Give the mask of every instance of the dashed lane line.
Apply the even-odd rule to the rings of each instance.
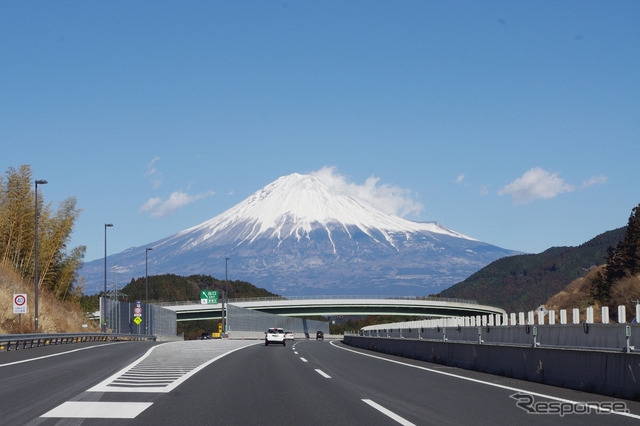
[[[316,372],[325,378],[331,379],[330,378],[332,377],[321,370],[319,369],[315,369]]]
[[[599,407],[595,405],[583,402],[571,400],[537,392],[533,392],[518,388],[485,381],[443,371],[411,364],[374,355],[339,346],[331,342],[331,345],[337,348],[360,355],[377,359],[384,361],[401,365],[451,377],[480,384],[516,392],[520,392],[543,398],[575,405],[585,405],[595,410],[598,410],[608,414],[617,415],[638,419],[640,419],[640,415],[621,411],[616,411]]]
[[[406,420],[402,417],[398,415],[384,407],[369,399],[362,399],[363,403],[364,402],[373,408],[384,414],[390,418],[404,426],[415,426],[415,424]]]

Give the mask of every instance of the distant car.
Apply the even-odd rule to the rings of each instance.
[[[295,340],[295,337],[293,332],[289,331],[285,331],[285,339],[288,340]]]
[[[267,346],[271,343],[278,343],[284,346],[286,345],[286,342],[284,329],[280,328],[270,328],[265,334],[265,346]]]
[[[207,340],[211,339],[211,335],[209,333],[203,332],[205,333],[202,333],[199,339],[202,340]]]
[[[316,339],[319,340],[321,339],[324,340],[324,336],[323,331],[317,331],[316,335]]]

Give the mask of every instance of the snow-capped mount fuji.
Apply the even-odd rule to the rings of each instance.
[[[347,233],[351,237],[350,229],[364,233],[375,240],[381,235],[388,244],[395,245],[391,234],[398,233],[402,234],[424,231],[471,239],[433,223],[424,223],[414,222],[385,213],[369,204],[350,196],[331,193],[329,187],[314,176],[302,175],[296,173],[278,179],[236,206],[204,223],[177,235],[196,234],[199,238],[191,241],[191,247],[206,243],[209,239],[225,235],[240,243],[251,243],[260,238],[276,239],[280,244],[289,237],[299,242],[302,238],[310,239],[310,234],[315,230],[325,230],[331,244],[333,253],[338,255],[338,248],[333,244],[332,231]]]
[[[293,174],[280,178],[256,192],[239,204],[203,223],[153,243],[130,249],[109,257],[108,264],[118,264],[119,282],[144,275],[145,247],[153,247],[150,266],[150,274],[174,273],[180,275],[209,274],[219,277],[224,270],[225,258],[230,258],[230,280],[240,279],[283,295],[357,294],[414,295],[427,295],[449,287],[496,259],[515,252],[480,242],[434,223],[415,222],[384,212],[356,196],[339,193],[316,176]],[[82,272],[89,283],[88,291],[100,291],[100,278],[104,275],[103,258],[86,264]]]

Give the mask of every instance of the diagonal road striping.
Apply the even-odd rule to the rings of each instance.
[[[224,340],[218,341],[193,341],[168,343],[151,348],[145,355],[135,362],[88,390],[88,392],[145,392],[152,393],[169,392],[196,373],[218,359],[240,349],[258,343],[254,342]]]
[[[256,342],[220,340],[222,341],[199,341],[173,342],[155,346],[136,361],[88,390],[75,401],[68,401],[58,406],[41,416],[47,418],[134,418],[153,404],[152,402],[117,402],[95,401],[93,395],[99,392],[138,393],[166,393],[170,392],[190,377],[217,360],[236,351],[260,343]]]

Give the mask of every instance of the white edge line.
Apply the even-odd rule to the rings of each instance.
[[[335,345],[333,341],[330,342],[333,347],[365,356],[393,363],[418,369],[464,380],[486,385],[512,391],[526,393],[535,396],[557,401],[569,403],[575,405],[582,405],[586,403],[583,402],[571,400],[517,388],[484,381],[429,368],[410,364],[373,355],[360,352],[350,349]],[[595,409],[609,413],[633,418],[640,419],[640,415],[616,411],[609,409],[605,409],[589,404],[585,404],[588,406]]]
[[[415,426],[415,424],[407,420],[391,411],[369,399],[362,399],[362,401],[399,423],[405,426]]]
[[[169,386],[167,388],[166,393],[174,389],[190,377],[206,367],[216,361],[236,351],[255,345],[260,343],[249,344],[251,345],[242,346],[224,353],[212,359],[196,368],[192,370],[181,378],[174,382]]]
[[[107,343],[99,345],[96,345],[80,348],[58,353],[46,355],[39,357],[22,360],[3,364],[0,364],[0,368],[13,365],[39,360],[52,357],[59,356],[71,353],[89,349],[98,348],[110,345],[126,343],[127,342],[114,342],[110,343]]]

